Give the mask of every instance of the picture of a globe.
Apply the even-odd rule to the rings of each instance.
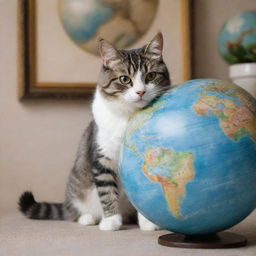
[[[231,64],[252,62],[256,62],[256,11],[247,11],[242,13],[238,14],[226,21],[221,30],[219,34],[218,45],[219,51],[222,56],[227,62]]]
[[[59,0],[58,5],[60,19],[64,29],[70,38],[80,47],[86,51],[95,54],[99,53],[97,46],[99,38],[104,38],[118,48],[125,48],[130,46],[136,42],[150,27],[155,17],[157,10],[159,0],[96,0]]]
[[[140,212],[151,221],[166,229],[174,232],[193,235],[215,233],[226,229],[236,224],[249,215],[256,208],[256,100],[246,91],[234,84],[216,79],[196,79],[184,83],[166,93],[146,108],[135,115],[129,123],[123,141],[120,159],[120,175],[122,183],[129,199]]]

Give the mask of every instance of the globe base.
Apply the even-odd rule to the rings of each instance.
[[[177,234],[175,233],[163,235],[158,238],[158,243],[161,245],[170,247],[189,248],[211,249],[226,248],[233,248],[242,247],[246,245],[247,244],[247,240],[244,236],[237,234],[229,232],[222,232],[217,234],[197,235],[189,235]]]

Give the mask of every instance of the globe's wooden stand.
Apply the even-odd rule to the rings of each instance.
[[[175,233],[163,235],[159,237],[158,242],[161,245],[170,247],[189,248],[213,249],[224,248],[231,248],[242,247],[246,245],[247,244],[247,240],[244,236],[229,232],[222,232],[217,234],[203,235],[187,235],[177,234]]]

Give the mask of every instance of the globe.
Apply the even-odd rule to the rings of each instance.
[[[118,48],[125,48],[135,43],[150,27],[155,17],[158,5],[158,0],[107,0],[59,0],[58,5],[60,19],[64,29],[70,38],[80,47],[84,50],[90,53],[97,54],[98,52],[97,43],[100,37],[106,39]]]
[[[214,79],[197,79],[188,81],[169,91],[137,114],[130,120],[123,139],[119,165],[121,181],[128,197],[137,210],[154,223],[168,230],[188,235],[197,235],[215,233],[229,228],[238,223],[251,213],[255,208],[256,202],[256,100],[247,92],[233,83]]]
[[[227,21],[223,26],[219,34],[218,45],[219,51],[221,55],[227,62],[231,64],[252,62],[256,62],[256,11],[247,11],[236,15]]]

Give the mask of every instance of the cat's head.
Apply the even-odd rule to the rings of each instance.
[[[163,42],[163,35],[159,32],[148,44],[141,48],[130,50],[118,50],[105,40],[101,39],[99,43],[99,50],[103,63],[98,84],[99,89],[103,95],[110,99],[123,101],[133,105],[139,108],[145,107],[147,105],[154,99],[161,95],[171,87],[171,84],[168,69],[162,58]]]

